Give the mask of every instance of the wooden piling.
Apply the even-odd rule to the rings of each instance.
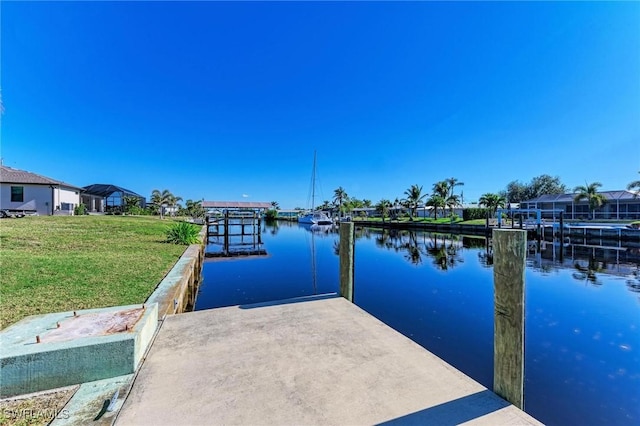
[[[499,229],[493,229],[494,264],[494,392],[519,408],[524,409],[524,306],[526,247],[526,232],[521,230]]]
[[[354,285],[354,245],[355,227],[353,222],[341,222],[339,230],[340,234],[340,243],[339,247],[340,253],[340,295],[353,303]]]
[[[229,249],[229,211],[227,210],[225,211],[224,220],[224,249],[225,253],[228,253]]]
[[[490,218],[490,214],[488,209],[487,209],[486,213],[485,236],[488,238],[490,234],[490,224],[489,226]]]

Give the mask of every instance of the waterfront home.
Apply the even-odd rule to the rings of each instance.
[[[566,219],[581,220],[585,220],[593,217],[590,211],[588,202],[585,198],[579,202],[575,201],[576,193],[563,194],[543,195],[533,199],[520,202],[521,207],[525,209],[542,209],[542,218],[549,218],[553,217],[553,210],[563,210]],[[595,210],[595,219],[605,220],[606,219],[635,220],[640,219],[640,197],[633,192],[625,190],[620,190],[616,191],[605,191],[597,192],[606,198],[607,202]]]
[[[116,185],[108,184],[95,184],[84,187],[81,196],[82,203],[87,207],[87,212],[95,213],[117,211],[122,211],[124,204],[124,197],[134,197],[138,199],[138,206],[142,208],[146,207],[146,201],[144,197],[132,191]]]
[[[75,207],[80,204],[80,194],[83,188],[34,173],[1,165],[0,170],[0,210],[16,213],[45,215],[62,214],[72,215]]]

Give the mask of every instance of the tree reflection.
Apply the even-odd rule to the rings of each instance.
[[[574,262],[574,267],[576,270],[576,272],[572,273],[572,277],[577,280],[581,280],[594,285],[602,285],[600,280],[596,273],[602,272],[606,270],[607,266],[605,262],[597,261],[594,256],[590,256],[588,260],[588,264],[586,267],[577,262]]]
[[[484,245],[485,249],[484,251],[479,251],[478,254],[479,261],[482,266],[488,268],[492,267],[494,260],[494,256],[492,244],[491,239],[487,238]]]
[[[279,231],[280,225],[279,221],[277,220],[274,220],[270,221],[265,221],[264,229],[269,231],[271,235],[277,235]]]
[[[447,270],[454,267],[463,262],[462,257],[458,254],[459,246],[456,240],[450,235],[448,239],[445,235],[440,235],[440,241],[438,241],[438,234],[432,234],[429,242],[425,243],[425,245],[427,252],[433,259],[433,264],[442,270]]]
[[[408,234],[408,238],[403,242],[403,247],[406,251],[404,258],[408,261],[414,265],[418,265],[422,263],[422,253],[417,240],[415,232],[409,230]]]
[[[635,271],[632,272],[632,278],[627,280],[626,284],[629,290],[635,293],[640,293],[640,265],[638,265]]]

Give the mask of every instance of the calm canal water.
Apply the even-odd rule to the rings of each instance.
[[[640,425],[640,255],[637,248],[602,249],[581,244],[564,247],[560,263],[560,246],[547,242],[538,247],[534,242],[530,245],[526,278],[525,410],[543,422],[552,425]],[[492,258],[484,239],[417,232],[363,229],[356,231],[354,303],[484,385],[491,390],[493,370],[493,281]],[[290,298],[338,291],[338,234],[331,232],[311,232],[310,228],[293,223],[281,222],[264,226],[261,241],[267,256],[217,259],[206,261],[195,310]],[[207,250],[219,250],[215,244]]]

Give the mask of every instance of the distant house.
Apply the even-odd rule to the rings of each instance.
[[[584,199],[579,202],[574,201],[576,194],[568,194],[543,195],[534,199],[520,202],[521,208],[528,209],[542,209],[542,217],[553,217],[553,210],[563,210],[565,218],[582,220],[591,218],[588,201]],[[625,190],[617,191],[604,191],[600,192],[607,200],[606,204],[595,210],[595,219],[640,219],[640,196],[636,196],[633,192]]]
[[[124,204],[124,197],[135,197],[139,199],[138,206],[142,208],[146,207],[146,199],[142,196],[132,191],[122,187],[110,184],[94,184],[84,187],[81,196],[82,203],[87,207],[88,212],[101,212],[122,211]]]
[[[0,169],[0,210],[37,213],[41,215],[64,214],[73,214],[74,208],[80,204],[80,194],[83,189],[73,185],[34,173],[12,168],[2,165]]]

